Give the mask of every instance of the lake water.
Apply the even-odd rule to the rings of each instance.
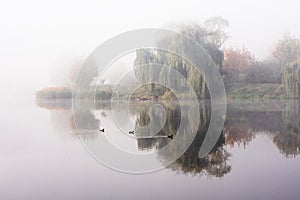
[[[271,199],[300,199],[300,172],[300,150],[300,106],[298,101],[277,101],[252,103],[248,102],[229,102],[227,106],[227,114],[223,132],[213,151],[205,158],[198,158],[199,142],[203,139],[201,130],[186,153],[171,165],[155,172],[137,175],[125,173],[114,170],[100,163],[86,150],[74,128],[71,106],[71,102],[36,102],[34,98],[29,98],[25,100],[2,100],[1,107],[0,173],[1,177],[0,186],[0,199],[6,200],[13,199],[155,199]],[[94,119],[100,120],[102,126],[111,131],[106,136],[122,148],[127,148],[131,151],[149,152],[159,150],[164,143],[164,139],[144,139],[118,140],[117,130],[110,118],[110,107],[106,105],[99,105],[89,113]],[[147,106],[135,106],[131,118],[135,120],[140,119],[136,124],[146,123],[147,119],[144,111]],[[176,129],[177,120],[172,118],[167,121],[173,123],[172,128]],[[85,141],[95,141],[98,137],[88,136]],[[171,110],[172,116],[176,116],[176,110]]]

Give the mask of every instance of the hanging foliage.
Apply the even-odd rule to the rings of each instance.
[[[300,69],[300,59],[295,60],[297,61],[292,62],[284,67],[283,71],[283,75],[282,82],[284,88],[286,92],[287,97],[292,98],[298,98],[299,96],[299,87],[300,81],[299,83]]]
[[[183,93],[186,92],[185,84],[177,80],[176,76],[172,75],[172,69],[178,71],[189,83],[196,93],[198,98],[209,98],[209,93],[205,81],[205,77],[201,74],[185,59],[175,54],[161,50],[145,49],[139,49],[136,53],[136,57],[134,65],[136,79],[142,82],[162,81],[171,85],[179,91]],[[213,29],[195,24],[193,25],[185,25],[180,27],[180,32],[200,44],[207,52],[218,67],[221,68],[224,56],[223,52],[219,48],[221,45],[221,41],[225,41],[225,33],[220,34],[221,32],[217,28]],[[177,38],[167,38],[163,41],[159,41],[161,46],[165,46],[172,47],[172,49],[177,49],[179,52],[189,48],[186,45],[185,41],[182,41],[176,37]],[[158,63],[170,67],[170,71],[162,73],[161,71],[151,69],[151,63]],[[156,88],[161,90],[161,86],[150,84],[148,87],[148,94],[152,93]],[[143,65],[148,65],[148,67],[139,67]],[[224,26],[215,26],[219,28]],[[223,21],[217,21],[220,23]]]

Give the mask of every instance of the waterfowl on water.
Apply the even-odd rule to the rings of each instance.
[[[173,139],[173,135],[168,135],[167,137],[171,139]]]
[[[134,134],[134,131],[129,131],[129,134]]]

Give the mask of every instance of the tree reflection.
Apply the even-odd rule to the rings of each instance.
[[[207,132],[210,120],[210,105],[201,104],[201,109],[200,122],[196,136],[193,141],[184,154],[177,159],[169,168],[177,172],[196,174],[205,174],[210,176],[221,177],[230,172],[231,168],[227,163],[228,159],[230,155],[223,147],[225,143],[225,138],[223,132],[211,152],[205,158],[199,158],[198,154]],[[176,152],[185,141],[188,134],[190,132],[193,125],[193,116],[194,112],[190,110],[188,105],[179,107],[178,105],[172,107],[168,106],[165,106],[167,113],[167,120],[163,128],[156,136],[166,136],[170,134],[176,135],[180,137],[180,142],[172,141],[169,139],[160,137],[154,138],[138,138],[138,145],[140,149],[161,149],[170,143],[167,151],[158,151],[158,158],[163,162],[167,162],[170,158],[176,154]],[[150,118],[147,111],[148,107],[136,114],[138,115],[137,126],[143,126],[148,124]],[[181,122],[184,126],[181,133],[177,132]],[[157,119],[156,113],[152,112],[151,118]],[[181,114],[183,115],[181,119]]]
[[[300,121],[299,112],[300,114],[299,106],[299,102],[297,101],[288,101],[286,105],[286,109],[282,112],[283,129],[282,133],[277,134],[274,138],[273,140],[276,145],[279,149],[281,153],[285,155],[287,157],[294,157],[300,153]]]

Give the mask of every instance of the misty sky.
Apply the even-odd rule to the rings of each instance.
[[[300,28],[299,24],[300,14],[300,1],[293,0],[281,1],[283,0],[261,1],[247,0],[248,1],[235,0],[218,1],[214,0],[205,1],[195,0],[176,1],[172,0],[163,1],[135,0],[113,1],[92,1],[88,0],[82,1],[63,1],[59,0],[49,1],[35,1],[31,0],[21,1],[12,1],[0,2],[0,52],[1,56],[0,63],[0,87],[3,95],[9,94],[26,93],[33,94],[35,90],[39,89],[54,83],[66,76],[68,66],[75,60],[86,56],[102,42],[111,37],[122,32],[138,28],[157,27],[167,27],[178,22],[202,22],[206,19],[213,16],[220,16],[228,20],[230,24],[228,31],[230,37],[224,46],[245,46],[259,58],[267,57],[275,42],[284,34],[288,32],[300,38]]]

